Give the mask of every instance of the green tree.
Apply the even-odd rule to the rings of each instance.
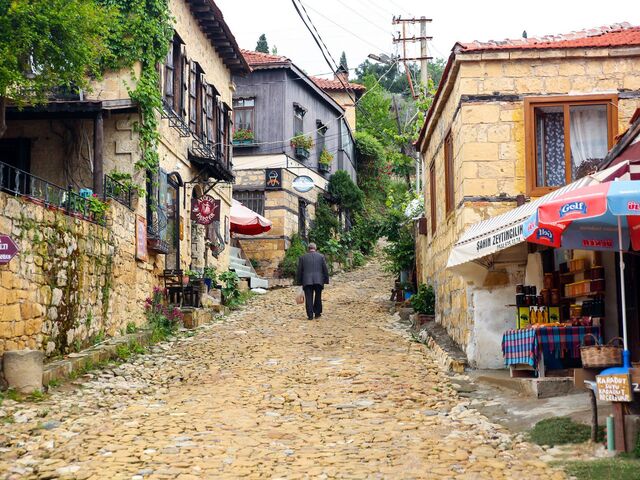
[[[271,54],[274,55],[278,55],[278,50],[276,45],[274,45],[271,49]]]
[[[339,66],[340,66],[346,70],[347,72],[349,71],[348,64],[346,56],[346,53],[343,51],[340,57]]]
[[[338,170],[335,174],[331,175],[328,185],[327,190],[340,211],[348,211],[352,213],[360,212],[364,206],[364,195],[362,191],[352,180],[348,173],[343,170]]]
[[[372,74],[364,78],[363,83],[367,89],[366,95],[361,98],[359,103],[360,109],[356,118],[358,131],[364,131],[369,133],[379,140],[383,145],[387,145],[392,142],[395,135],[395,126],[394,121],[390,114],[392,101],[390,96]]]
[[[82,88],[86,86],[90,75],[99,73],[99,59],[104,50],[103,40],[107,32],[107,11],[91,0],[0,0],[0,33],[0,66],[0,137],[4,135],[6,128],[6,105],[9,100],[20,106],[29,103],[41,103],[46,101],[48,95],[56,88]]]
[[[257,42],[257,44],[255,50],[257,52],[266,53],[264,54],[269,54],[269,48],[267,40],[265,33],[261,34]]]

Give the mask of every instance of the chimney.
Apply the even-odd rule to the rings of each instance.
[[[349,80],[349,74],[347,70],[341,65],[340,65],[334,75],[335,80],[342,81],[345,85],[348,84]]]

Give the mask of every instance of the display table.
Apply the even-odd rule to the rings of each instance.
[[[567,358],[580,359],[580,347],[584,342],[585,335],[593,334],[600,340],[600,328],[595,326],[571,326],[555,327],[544,327],[508,330],[503,334],[502,351],[506,366],[527,365],[538,371],[538,377],[545,377],[544,355],[552,355],[559,360]]]

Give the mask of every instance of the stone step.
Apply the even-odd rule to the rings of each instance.
[[[248,260],[231,257],[230,260],[230,265],[236,265],[247,266],[251,263]]]
[[[240,248],[231,246],[230,249],[230,253],[231,257],[235,257],[237,258],[241,257],[241,250]]]
[[[269,284],[268,280],[257,277],[251,277],[250,282],[250,288],[260,288],[267,289],[269,288]]]
[[[250,266],[242,265],[230,265],[230,269],[235,270],[237,274],[238,273],[241,272],[245,272],[250,274],[254,274]]]

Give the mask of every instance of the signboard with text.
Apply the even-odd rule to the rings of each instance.
[[[220,217],[221,201],[208,195],[205,195],[197,199],[192,198],[191,219],[202,225],[208,225],[215,221],[219,221]]]
[[[18,248],[12,238],[6,235],[0,235],[0,265],[4,265],[9,263],[18,253]]]
[[[632,402],[631,380],[629,374],[613,374],[611,375],[598,375],[596,378],[598,397],[599,401],[622,402]]]

